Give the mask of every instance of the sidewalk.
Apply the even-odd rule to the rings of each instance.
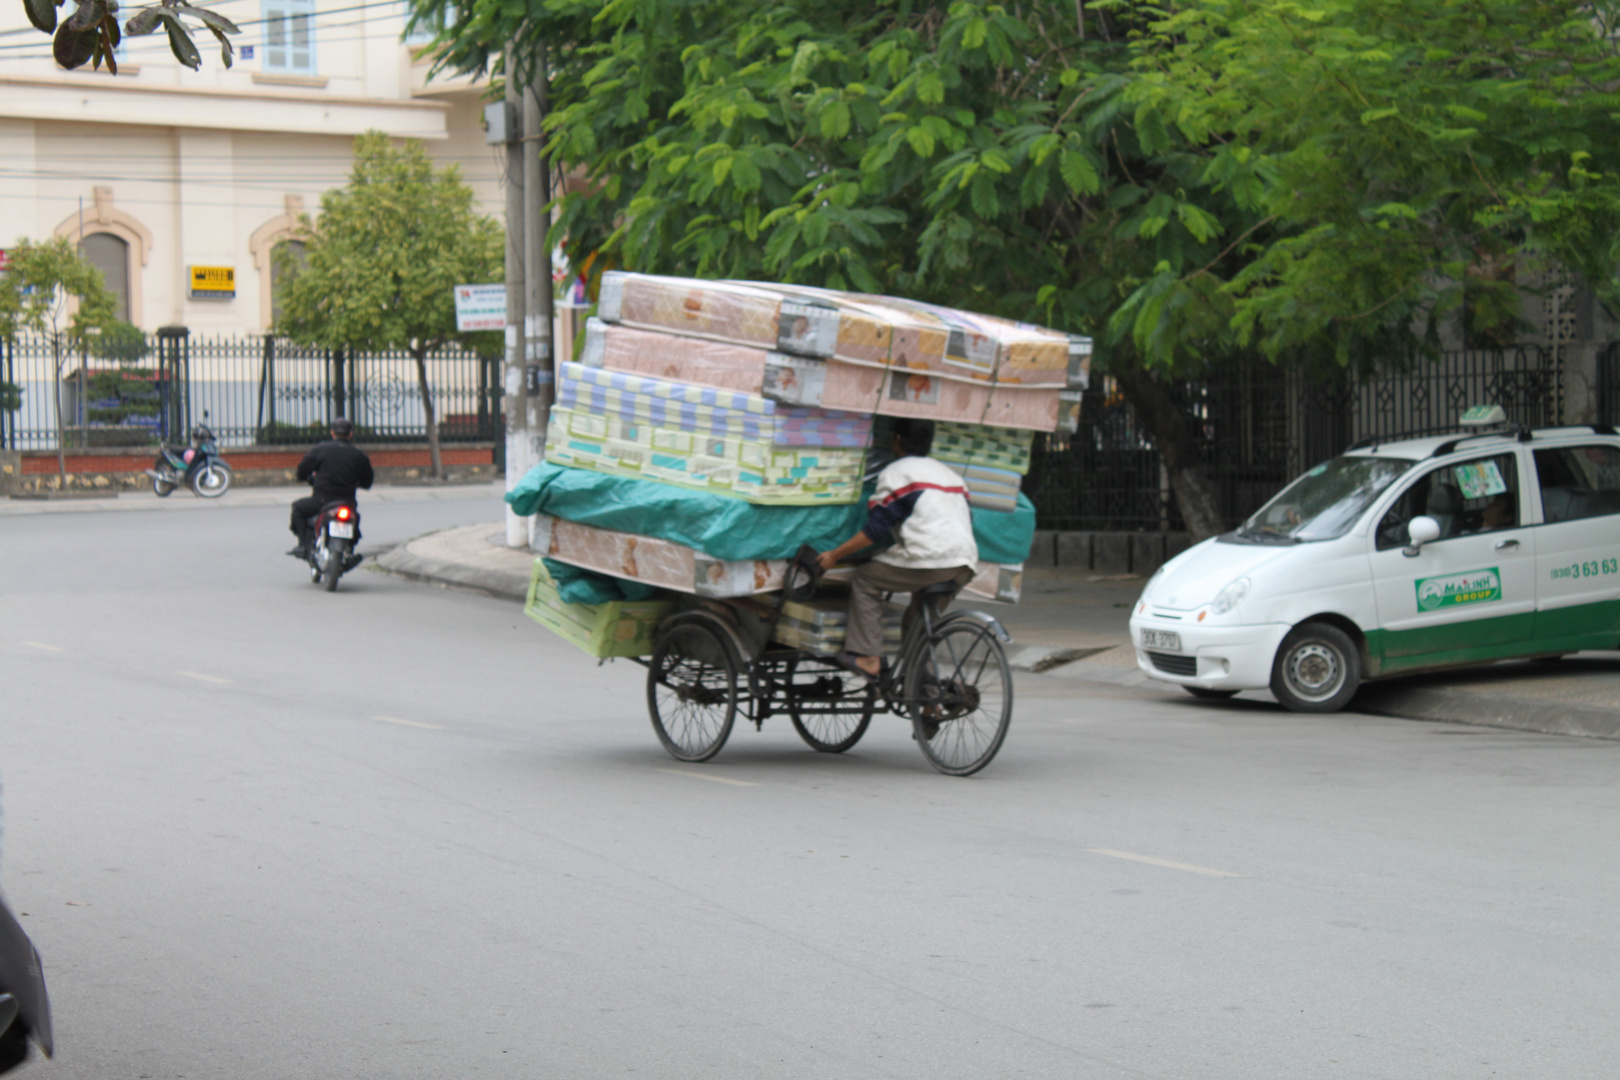
[[[1372,684],[1360,693],[1351,707],[1358,711],[1409,719],[1447,722],[1620,740],[1620,651],[1580,653],[1557,662],[1510,662]],[[1015,639],[1008,652],[1014,667],[1034,678],[1073,682],[1078,697],[1085,683],[1105,683],[1152,693],[1180,694],[1175,686],[1155,680],[1138,669],[1125,624],[1142,583],[1134,578],[1093,580],[1092,576],[1058,569],[1033,568],[1026,571],[1021,604],[975,604],[1000,619]],[[446,530],[418,537],[381,555],[373,564],[376,569],[427,583],[479,590],[493,597],[521,602],[526,596],[533,554],[504,547],[504,525],[494,523]],[[1268,692],[1247,695],[1270,700]]]

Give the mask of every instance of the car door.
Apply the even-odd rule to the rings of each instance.
[[[1414,475],[1379,520],[1370,542],[1370,564],[1380,627],[1368,634],[1369,650],[1383,674],[1412,668],[1514,655],[1531,635],[1535,611],[1535,530],[1525,525],[1525,462],[1519,450],[1509,449],[1414,471]],[[1441,526],[1441,536],[1413,555],[1406,554],[1409,521],[1422,513],[1434,518]]]
[[[1579,648],[1613,649],[1620,640],[1620,446],[1609,440],[1594,440],[1590,443],[1532,450],[1542,521],[1536,529],[1537,579],[1538,598],[1535,636],[1548,651],[1569,651]]]

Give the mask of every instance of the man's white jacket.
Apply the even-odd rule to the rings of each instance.
[[[863,531],[875,545],[893,539],[893,546],[874,557],[878,561],[904,568],[937,569],[976,565],[979,556],[972,526],[967,489],[962,478],[948,466],[930,457],[907,456],[894,461],[879,474],[874,495],[868,502],[868,519]]]

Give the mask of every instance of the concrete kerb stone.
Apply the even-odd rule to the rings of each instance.
[[[1125,574],[1131,572],[1131,555],[1132,539],[1131,534],[1121,533],[1099,532],[1091,535],[1092,558],[1090,569],[1095,573],[1101,575]]]
[[[1602,739],[1620,739],[1620,710],[1589,706],[1575,703],[1517,698],[1512,696],[1376,683],[1362,690],[1351,704],[1352,710],[1412,720],[1445,722]]]
[[[1031,552],[1025,562],[1026,567],[1053,567],[1058,565],[1056,549],[1057,538],[1064,534],[1043,530],[1035,530]]]
[[[484,525],[444,531],[416,538],[389,550],[370,564],[377,570],[420,582],[476,590],[499,599],[523,602],[527,596],[529,574],[527,569],[473,565],[457,556],[457,548],[470,544],[482,545],[484,536],[493,527]],[[514,552],[514,556],[528,561],[533,555]],[[424,542],[436,537],[441,543],[430,545]]]
[[[1067,569],[1087,570],[1091,569],[1092,551],[1092,534],[1088,532],[1061,532],[1054,534],[1055,546],[1055,566]]]

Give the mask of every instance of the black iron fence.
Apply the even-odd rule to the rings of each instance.
[[[1526,426],[1552,426],[1563,421],[1562,363],[1556,351],[1527,345],[1507,350],[1454,350],[1404,372],[1359,379],[1343,375],[1311,376],[1264,366],[1221,371],[1175,384],[1171,390],[1196,431],[1198,458],[1228,525],[1242,520],[1305,469],[1340,452],[1357,439],[1454,426],[1464,408],[1483,403],[1501,404],[1511,421]],[[1179,530],[1183,527],[1160,456],[1150,436],[1111,379],[1103,377],[1084,398],[1079,432],[1067,438],[1039,437],[1025,489],[1036,505],[1043,528],[1062,530]],[[1610,387],[1616,387],[1620,360],[1609,361]]]
[[[1613,426],[1620,425],[1620,343],[1612,343],[1601,352],[1597,361],[1597,422]]]
[[[47,339],[25,338],[0,344],[0,446],[9,449],[55,449],[59,408],[68,447],[127,446],[182,439],[193,424],[205,421],[224,445],[301,444],[323,436],[331,419],[345,415],[355,423],[359,438],[369,442],[421,442],[428,436],[415,362],[408,354],[296,347],[276,338],[205,338],[164,330],[137,346],[124,344],[121,358],[99,356],[92,350],[61,352]],[[428,385],[442,442],[501,440],[500,359],[447,348],[426,359]]]

